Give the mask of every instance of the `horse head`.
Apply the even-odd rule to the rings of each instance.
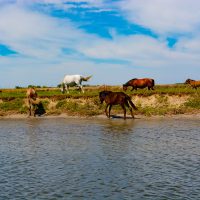
[[[35,89],[31,87],[32,88],[28,88],[26,94],[27,98],[29,98],[35,100],[36,100],[37,96],[37,93]]]
[[[127,85],[125,84],[123,84],[123,90],[126,91],[127,89]]]
[[[185,84],[189,84],[193,81],[195,81],[191,79],[187,79],[185,82]]]
[[[61,87],[60,89],[63,94],[64,94],[66,90],[64,82],[63,84],[62,82]]]
[[[106,90],[99,92],[99,97],[101,104],[103,103],[107,95],[111,93],[111,91],[104,91]]]

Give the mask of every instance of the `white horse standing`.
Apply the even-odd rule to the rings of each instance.
[[[66,90],[68,94],[69,92],[69,86],[78,86],[83,93],[84,93],[83,87],[82,85],[82,81],[87,81],[93,76],[84,77],[81,75],[65,75],[65,76],[62,83],[61,88],[62,93],[64,93]]]

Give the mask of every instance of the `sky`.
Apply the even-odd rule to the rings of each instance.
[[[200,80],[200,1],[194,0],[0,0],[0,88],[12,88],[16,86],[25,87],[29,85],[52,86],[56,86],[62,82],[65,74],[80,74],[84,76],[93,75],[87,84],[94,85],[120,85],[133,78],[142,78],[147,77],[155,79],[155,84],[167,84],[182,83],[188,78]]]

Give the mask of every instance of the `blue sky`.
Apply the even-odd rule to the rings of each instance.
[[[20,86],[26,86],[30,84],[39,85],[56,86],[61,82],[65,74],[81,74],[85,76],[94,75],[88,83],[92,85],[100,85],[104,84],[113,85],[120,85],[133,78],[151,77],[155,79],[156,83],[161,84],[177,83],[184,82],[187,78],[200,79],[200,1],[191,0],[95,0],[5,0],[0,0],[0,50],[1,88]]]

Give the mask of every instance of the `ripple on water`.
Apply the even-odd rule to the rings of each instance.
[[[109,120],[73,119],[48,119],[32,120],[0,120],[0,172],[0,199],[115,199],[182,199],[200,199],[200,175],[199,163],[200,151],[199,146],[200,138],[198,130],[200,125],[196,120],[188,120],[184,119],[176,120],[129,120],[113,119]]]

